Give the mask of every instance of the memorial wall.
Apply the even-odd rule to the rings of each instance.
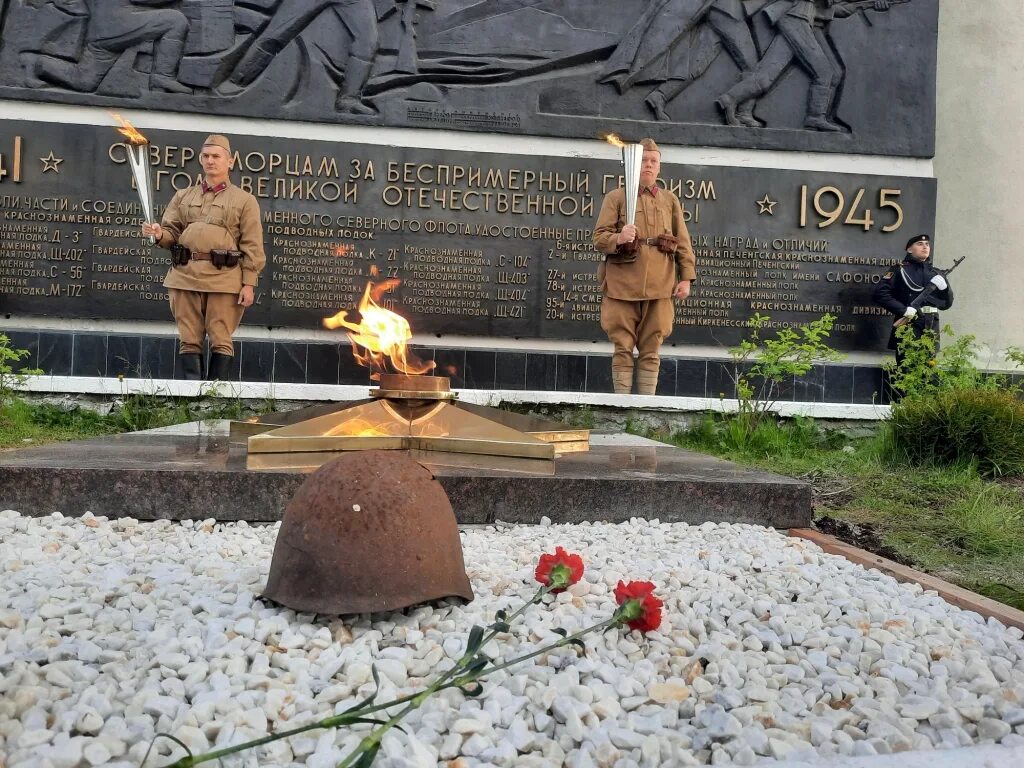
[[[592,227],[604,193],[620,184],[621,165],[614,161],[440,151],[266,138],[236,137],[233,181],[260,198],[268,263],[246,323],[316,329],[324,317],[357,304],[376,266],[377,280],[399,280],[382,302],[400,308],[416,331],[499,338],[602,339],[597,271],[601,256],[591,244]],[[833,341],[843,349],[881,349],[888,335],[879,310],[870,304],[870,291],[911,230],[931,230],[935,185],[931,179],[664,164],[661,183],[681,198],[700,272],[691,299],[676,304],[675,342],[734,345],[744,334],[745,321],[756,313],[770,315],[775,326],[808,322],[828,312],[838,318]],[[126,159],[126,148],[113,128],[5,121],[0,152],[5,160],[0,181],[0,296],[7,311],[23,315],[144,320],[165,313],[166,294],[161,285],[170,254],[140,238],[141,212]],[[149,152],[158,211],[177,190],[193,185],[202,176],[196,151],[204,135],[152,130]]]
[[[690,299],[676,304],[675,349],[735,345],[753,314],[769,315],[776,328],[836,314],[835,347],[874,354],[883,350],[889,323],[870,303],[871,286],[901,253],[907,236],[935,227],[936,184],[929,174],[888,173],[879,158],[929,158],[934,152],[938,0],[616,0],[351,0],[344,2],[177,0],[156,6],[124,0],[0,0],[0,109],[0,198],[0,312],[29,328],[33,318],[123,322],[169,320],[162,280],[169,256],[137,236],[142,217],[119,135],[96,116],[112,110],[149,127],[159,118],[138,119],[144,110],[196,115],[195,131],[146,127],[158,215],[175,191],[197,182],[199,144],[223,114],[252,120],[260,130],[233,129],[234,181],[260,199],[269,262],[242,328],[291,329],[292,338],[317,337],[323,318],[356,305],[369,279],[397,281],[382,300],[408,317],[415,332],[451,338],[501,339],[543,350],[546,344],[602,341],[592,228],[604,194],[622,182],[618,151],[599,142],[606,131],[634,140],[651,135],[667,150],[659,183],[679,195],[693,239],[699,276]],[[734,164],[672,162],[672,146],[730,147]],[[273,136],[272,120],[309,121],[335,127],[312,138]],[[34,103],[63,104],[64,122],[20,117]],[[826,159],[767,167],[755,158],[765,151]],[[465,149],[437,149],[428,134],[466,131]],[[499,140],[505,134],[536,137],[529,155],[512,154]],[[352,139],[375,130],[373,144]]]

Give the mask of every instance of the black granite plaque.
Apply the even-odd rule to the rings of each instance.
[[[160,3],[125,0],[1,0],[0,5],[0,98],[348,123],[585,137],[612,130],[682,144],[921,156],[933,154],[938,0],[434,0],[170,0]]]
[[[372,276],[400,281],[381,303],[407,316],[415,332],[489,337],[602,340],[596,273],[601,257],[591,245],[591,231],[604,193],[618,185],[621,164],[617,161],[459,152],[236,136],[234,181],[261,199],[268,264],[246,324],[319,329],[323,318],[355,306]],[[770,316],[773,324],[803,323],[830,312],[839,318],[833,340],[843,349],[882,349],[889,322],[870,304],[870,291],[888,265],[901,257],[907,234],[932,230],[936,183],[930,179],[745,168],[664,164],[661,181],[682,199],[701,275],[689,300],[677,304],[677,327],[671,342],[732,345],[745,334],[744,322],[755,313]],[[80,318],[170,319],[162,282],[169,255],[138,237],[141,216],[123,146],[113,128],[0,121],[0,312]],[[175,189],[194,183],[200,172],[195,149],[203,135],[153,130],[151,152],[158,207],[166,204]]]

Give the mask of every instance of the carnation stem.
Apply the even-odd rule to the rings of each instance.
[[[200,755],[188,755],[171,764],[166,768],[189,768],[311,730],[331,728],[358,723],[371,714],[404,704],[405,707],[376,728],[360,742],[358,746],[339,763],[337,768],[350,768],[361,755],[377,751],[384,735],[411,711],[421,706],[425,700],[438,691],[452,687],[462,688],[490,675],[574,642],[590,632],[621,624],[626,621],[625,606],[619,606],[610,618],[562,638],[554,643],[519,657],[471,672],[464,672],[478,657],[478,650],[468,651],[449,669],[422,691],[383,703],[350,709],[306,725]],[[516,611],[505,618],[502,623],[509,624],[522,615],[530,606],[540,602],[553,589],[549,584],[538,589],[534,596]],[[480,648],[499,634],[502,630],[492,628],[482,639],[476,648]]]
[[[192,756],[186,756],[164,768],[188,768],[268,743],[300,734],[311,730],[331,728],[351,724],[355,721],[368,715],[412,700],[422,694],[416,693],[384,703],[354,710],[347,710],[312,723],[211,752]]]
[[[483,674],[478,673],[456,676],[478,657],[475,650],[460,657],[452,668],[443,674],[426,689],[413,697],[406,707],[374,730],[351,752],[335,768],[348,768],[363,754],[376,750],[387,731],[394,727],[406,714],[420,706],[431,695],[440,690],[451,687],[462,687],[474,681]],[[552,590],[552,586],[546,585],[538,589],[534,596],[516,611],[505,618],[504,623],[509,624],[521,615],[532,605],[537,603]],[[481,640],[478,647],[481,648],[501,632],[492,628]],[[396,705],[400,702],[395,701],[386,706]]]
[[[384,734],[411,710],[419,707],[426,698],[439,690],[455,686],[450,681],[476,658],[476,653],[463,655],[451,669],[441,675],[427,688],[422,691],[383,703],[345,711],[302,726],[203,754],[185,756],[164,768],[189,768],[311,730],[333,728],[351,724],[371,714],[404,704],[410,704],[365,738],[356,749],[338,767],[351,765],[351,758],[377,745]],[[504,623],[510,624],[551,591],[551,586],[542,586],[529,601],[504,619]],[[500,631],[492,629],[481,642],[481,647],[498,635]]]
[[[456,678],[452,685],[460,687],[472,682],[482,679],[495,672],[503,670],[550,651],[569,644],[589,633],[621,624],[624,620],[621,608],[615,612],[611,618],[585,628],[573,634],[562,638],[556,642],[525,655],[506,661],[501,664],[485,668],[479,671]]]

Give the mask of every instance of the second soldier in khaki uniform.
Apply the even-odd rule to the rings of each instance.
[[[173,264],[164,280],[179,335],[179,350],[184,378],[194,380],[203,379],[202,351],[205,337],[209,336],[211,353],[205,376],[209,380],[225,379],[234,352],[232,339],[245,309],[253,304],[255,286],[266,262],[259,204],[254,196],[233,185],[229,178],[232,159],[229,140],[222,135],[211,135],[205,140],[200,157],[204,173],[203,183],[175,193],[159,224],[144,224],[142,233],[154,236],[160,246],[171,249]]]
[[[696,279],[695,260],[680,201],[674,194],[656,185],[660,168],[660,151],[652,139],[645,139],[635,226],[625,223],[625,193],[621,187],[606,194],[594,231],[593,241],[596,248],[607,256],[597,272],[602,293],[601,324],[613,345],[612,375],[615,394],[629,394],[632,388],[634,363],[633,350],[637,350],[637,393],[655,395],[660,365],[659,347],[672,330],[674,315],[673,298],[684,299],[689,296],[692,281]]]

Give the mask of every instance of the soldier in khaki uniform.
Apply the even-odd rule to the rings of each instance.
[[[638,349],[637,393],[655,395],[660,364],[659,350],[664,339],[671,333],[674,316],[673,298],[684,299],[689,296],[692,281],[696,279],[695,259],[680,202],[674,194],[656,185],[660,167],[660,151],[652,139],[641,141],[644,148],[635,225],[626,224],[625,192],[621,187],[606,194],[594,231],[593,241],[596,248],[607,256],[597,272],[602,293],[601,324],[614,346],[612,373],[615,394],[629,394],[632,388],[634,363],[633,350]]]
[[[244,310],[254,302],[254,288],[265,265],[262,225],[259,206],[255,197],[233,185],[229,178],[232,161],[230,143],[225,136],[211,135],[205,140],[200,157],[204,173],[203,183],[175,193],[159,224],[143,224],[143,234],[155,236],[160,246],[171,249],[173,264],[164,280],[180,340],[179,351],[185,378],[196,381],[202,378],[202,351],[205,336],[209,336],[211,353],[206,375],[207,380],[224,379],[233,353],[232,336],[239,324]]]

